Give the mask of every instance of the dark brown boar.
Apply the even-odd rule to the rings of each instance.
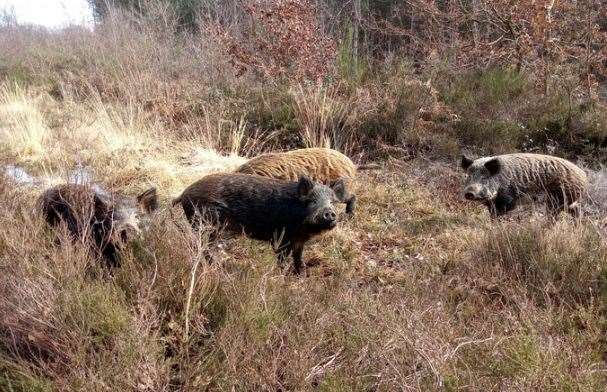
[[[302,266],[302,254],[304,245],[311,237],[336,227],[337,221],[334,203],[340,200],[346,192],[343,180],[338,179],[329,186],[314,182],[308,176],[303,176],[296,182],[279,180],[255,175],[232,173],[209,175],[189,186],[178,198],[173,201],[173,205],[180,203],[188,219],[195,228],[200,223],[200,219],[206,220],[216,227],[221,225],[231,232],[243,233],[251,238],[272,243],[281,264],[291,254],[295,273],[300,273]]]
[[[97,187],[73,184],[62,184],[46,190],[40,197],[38,204],[44,218],[49,225],[54,227],[63,222],[74,239],[80,239],[89,242],[96,253],[104,258],[108,267],[118,267],[120,263],[120,251],[131,238],[133,234],[139,232],[143,223],[142,216],[150,213],[158,207],[156,188],[151,188],[135,198],[129,198],[119,197],[104,191]]]

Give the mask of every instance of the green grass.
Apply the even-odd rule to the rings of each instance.
[[[26,369],[21,369],[11,366],[10,361],[4,362],[0,353],[0,390],[8,392],[52,392],[56,390],[51,380],[28,373]]]

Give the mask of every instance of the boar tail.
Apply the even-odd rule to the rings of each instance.
[[[181,202],[182,198],[181,196],[178,197],[172,200],[172,204],[171,202],[172,207],[173,207],[179,203]]]
[[[377,170],[381,169],[381,165],[380,165],[376,163],[369,163],[367,164],[362,164],[357,166],[357,169],[362,171],[367,170]]]

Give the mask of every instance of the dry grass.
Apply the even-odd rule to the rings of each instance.
[[[0,253],[0,387],[10,390],[264,390],[568,390],[602,390],[606,382],[604,356],[604,282],[607,247],[591,221],[578,223],[564,219],[550,227],[539,217],[493,224],[482,209],[460,203],[455,182],[459,175],[447,166],[418,160],[363,174],[357,185],[359,208],[357,217],[315,241],[304,255],[311,265],[305,278],[295,278],[280,271],[268,246],[241,238],[229,240],[220,248],[191,232],[179,211],[165,209],[156,216],[150,228],[126,250],[124,266],[111,276],[78,244],[57,246],[39,216],[32,211],[37,189],[26,183],[16,187],[11,178],[2,179]],[[66,118],[60,114],[79,105],[21,93],[22,113],[37,113],[38,129],[44,129],[41,155],[23,151],[28,140],[8,137],[1,142],[10,162],[25,166],[32,174],[69,173],[77,162],[93,170],[95,182],[131,195],[153,181],[166,197],[207,171],[228,170],[235,161],[183,140],[152,136],[152,126],[136,116],[127,117],[100,102]],[[11,118],[2,125],[9,136],[18,131]],[[73,116],[88,118],[86,129],[73,126]],[[201,262],[206,248],[214,254],[215,264]],[[90,151],[76,162],[70,155],[87,147]],[[15,94],[4,99],[2,107],[14,107]]]
[[[351,150],[352,145],[356,142],[354,133],[352,129],[352,116],[351,112],[353,102],[346,102],[338,97],[319,86],[306,89],[300,85],[291,91],[295,105],[294,116],[300,130],[304,145],[308,147],[320,147],[333,148],[343,151]]]
[[[0,120],[1,139],[0,148],[11,163],[20,165],[45,184],[55,183],[68,176],[69,172],[78,167],[86,167],[92,170],[94,178],[109,187],[124,190],[133,190],[133,185],[138,189],[146,183],[159,186],[166,195],[175,195],[190,183],[204,174],[218,171],[231,170],[244,163],[245,159],[237,155],[242,139],[236,131],[232,133],[231,148],[234,152],[224,155],[216,152],[217,145],[211,137],[179,139],[168,137],[158,137],[160,123],[146,121],[146,116],[131,106],[118,108],[93,99],[89,105],[79,105],[73,101],[63,100],[60,104],[49,96],[30,96],[19,87],[12,90],[5,88],[5,93],[0,99],[0,110],[4,115]],[[133,179],[137,179],[137,184],[133,184]]]
[[[4,84],[0,96],[1,104],[0,113],[3,119],[3,126],[0,130],[2,133],[2,139],[9,151],[13,152],[23,159],[40,158],[45,150],[45,144],[48,130],[43,120],[42,115],[36,106],[25,96],[25,92],[18,86],[11,88]],[[20,132],[11,132],[11,129],[18,129]]]
[[[272,147],[281,136],[287,145],[326,145],[367,150],[369,140],[380,139],[419,146],[412,158],[434,143],[451,152],[455,146],[442,136],[441,126],[455,120],[441,109],[431,85],[401,82],[405,76],[389,75],[386,85],[365,85],[348,94],[340,88],[296,87],[262,89],[263,83],[219,74],[222,62],[210,44],[175,38],[169,18],[164,30],[144,23],[137,28],[111,20],[94,32],[22,32],[10,41],[2,30],[0,47],[10,51],[10,76],[0,87],[0,175],[0,347],[0,391],[52,391],[345,390],[602,391],[607,384],[605,288],[607,245],[600,231],[601,208],[577,223],[564,217],[552,226],[537,212],[529,211],[499,222],[490,221],[484,208],[462,201],[458,193],[461,176],[455,163],[421,159],[387,161],[382,170],[362,172],[354,187],[359,199],[356,217],[312,242],[303,256],[310,263],[305,277],[286,276],[278,267],[270,247],[241,237],[210,245],[204,235],[192,233],[180,211],[168,208],[168,200],[205,173],[232,170],[248,156]],[[122,267],[109,275],[81,244],[63,240],[61,247],[34,210],[34,200],[43,188],[60,181],[73,181],[76,174],[109,190],[133,195],[153,184],[159,187],[162,207],[145,232],[127,247]],[[217,262],[210,265],[201,260],[208,250]],[[282,131],[297,128],[295,136]]]

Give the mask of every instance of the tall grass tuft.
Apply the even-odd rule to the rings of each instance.
[[[291,91],[294,104],[294,116],[305,147],[318,147],[335,148],[342,151],[347,151],[355,142],[352,122],[354,117],[351,113],[351,102],[344,101],[344,98],[320,86],[305,87],[301,84]]]
[[[39,106],[39,101],[44,98],[40,97],[37,99],[28,97],[26,91],[18,85],[3,84],[0,90],[0,116],[2,116],[2,120],[0,120],[0,133],[5,149],[5,151],[16,154],[19,158],[28,160],[40,158],[44,154],[50,131],[47,124],[44,119]]]
[[[495,271],[506,279],[514,281],[521,285],[539,302],[574,303],[586,304],[598,299],[605,295],[607,271],[607,247],[601,234],[590,222],[576,223],[563,220],[553,225],[549,226],[541,222],[519,223],[513,222],[500,224],[488,230],[476,246],[475,256],[482,267]]]

